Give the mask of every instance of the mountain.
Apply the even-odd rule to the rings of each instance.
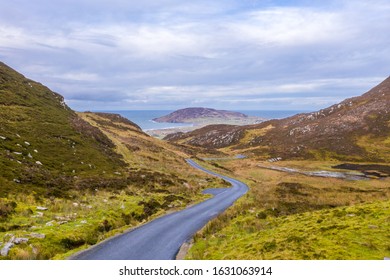
[[[390,149],[390,77],[372,89],[361,96],[347,99],[340,103],[312,113],[300,114],[281,120],[270,120],[257,125],[241,126],[221,126],[217,125],[204,127],[186,134],[180,133],[166,136],[166,140],[189,145],[220,149],[227,152],[238,152],[258,157],[307,158],[321,159],[332,158],[343,160],[372,161],[389,161]]]
[[[96,185],[123,185],[124,179],[114,175],[125,167],[125,163],[120,155],[114,152],[115,144],[98,129],[84,121],[64,103],[64,98],[41,84],[26,78],[3,63],[0,63],[0,168],[0,192],[2,196],[10,192],[18,192],[22,191],[26,193],[34,192],[47,196],[53,195],[58,196],[65,195],[68,189],[82,187],[89,181],[89,187]]]
[[[203,188],[221,186],[221,179],[207,177],[187,164],[184,159],[189,157],[197,150],[159,140],[144,133],[138,125],[116,114],[86,112],[77,114],[65,104],[63,97],[41,84],[28,79],[5,64],[0,64],[0,259],[63,259],[78,250],[83,249],[128,228],[137,226],[155,217],[204,199],[202,192]]]
[[[203,119],[218,119],[222,120],[239,119],[245,119],[249,117],[242,113],[223,110],[218,110],[209,108],[195,107],[193,108],[187,108],[178,110],[171,113],[165,116],[153,119],[153,120],[157,122],[180,123],[191,123],[198,122]]]

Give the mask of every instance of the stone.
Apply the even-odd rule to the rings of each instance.
[[[26,141],[25,141],[24,143],[28,146],[32,145],[28,142]]]
[[[5,140],[6,140],[6,137],[2,136],[0,136],[0,139]]]
[[[79,205],[79,204],[75,202],[71,204],[75,207],[78,207]]]
[[[47,236],[45,234],[37,233],[32,233],[29,235],[31,238],[43,239]]]
[[[53,226],[54,225],[54,221],[50,221],[46,223],[46,226]]]
[[[15,244],[19,244],[26,243],[30,240],[27,238],[15,238],[13,242]]]
[[[31,160],[33,158],[30,152],[28,155],[28,156]]]
[[[39,165],[43,165],[40,161],[36,161],[36,164]]]
[[[45,213],[41,212],[38,211],[36,216],[38,217],[42,217],[45,215],[43,214]]]
[[[48,208],[40,206],[37,206],[36,209],[41,211],[45,211],[49,209]]]
[[[8,256],[9,251],[14,245],[15,244],[11,242],[7,242],[9,243],[6,243],[3,247],[0,252],[1,256],[5,257]]]
[[[38,153],[38,150],[34,149],[33,151],[36,153]]]

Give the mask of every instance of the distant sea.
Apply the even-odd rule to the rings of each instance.
[[[134,110],[132,111],[104,111],[106,112],[119,114],[124,117],[130,120],[140,126],[144,131],[146,130],[161,129],[178,127],[191,126],[187,123],[159,123],[152,121],[152,119],[166,115],[174,111],[175,110]],[[267,111],[261,110],[257,111],[253,110],[236,110],[249,116],[253,116],[262,117],[268,119],[279,119],[287,117],[292,116],[299,113],[303,113],[303,111]]]

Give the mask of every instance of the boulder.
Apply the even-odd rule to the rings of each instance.
[[[14,245],[15,244],[11,242],[7,242],[9,243],[6,243],[3,247],[0,252],[1,256],[5,257],[8,256],[9,251]]]
[[[26,243],[30,240],[27,238],[15,238],[13,242],[15,244],[19,244]]]

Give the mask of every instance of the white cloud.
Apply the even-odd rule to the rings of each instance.
[[[390,38],[386,35],[390,20],[390,5],[388,1],[376,0],[368,4],[364,1],[332,1],[318,5],[277,6],[274,1],[266,1],[270,6],[264,6],[262,1],[197,1],[185,2],[176,0],[152,1],[112,1],[73,1],[71,6],[68,1],[59,1],[54,4],[42,0],[34,3],[21,0],[25,6],[7,2],[0,14],[0,58],[28,76],[46,84],[82,108],[89,109],[105,98],[108,106],[121,106],[115,101],[122,100],[123,107],[131,106],[160,103],[171,107],[193,103],[226,104],[240,100],[247,107],[248,101],[267,99],[273,101],[271,95],[277,96],[279,101],[288,102],[288,98],[304,98],[303,93],[326,101],[326,94],[343,97],[359,94],[373,86],[387,75],[390,62]],[[4,9],[13,10],[14,18],[5,13]]]

